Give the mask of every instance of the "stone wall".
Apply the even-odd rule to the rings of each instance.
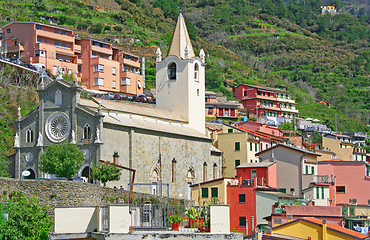
[[[18,191],[22,193],[27,197],[36,197],[40,199],[41,203],[48,205],[51,212],[57,206],[100,206],[119,203],[128,203],[129,195],[129,191],[104,187],[88,183],[62,180],[20,180],[9,178],[0,178],[0,194],[1,198],[14,191]],[[134,193],[133,203],[138,203],[148,201],[155,203],[166,202],[167,199],[147,194],[139,193]],[[192,202],[187,200],[170,199],[170,205],[176,205],[183,204],[188,205],[192,205]]]

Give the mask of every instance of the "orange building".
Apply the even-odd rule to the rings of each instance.
[[[43,64],[48,71],[55,75],[60,71],[64,74],[72,75],[77,72],[77,77],[83,87],[88,89],[113,92],[123,92],[137,95],[143,93],[144,83],[139,71],[140,67],[139,57],[125,52],[113,46],[112,44],[89,38],[81,38],[74,35],[72,30],[70,30],[56,26],[33,22],[12,22],[1,27],[2,31],[2,54],[11,58],[21,58],[25,64],[33,64],[38,63]]]

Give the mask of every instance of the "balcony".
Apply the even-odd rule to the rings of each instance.
[[[295,100],[283,98],[278,97],[276,98],[278,102],[287,103],[295,104]]]
[[[135,61],[124,58],[123,59],[123,64],[129,66],[133,67],[138,68],[140,67],[140,63],[139,61]]]
[[[72,44],[74,41],[74,37],[72,36],[57,34],[56,33],[42,30],[36,30],[36,37],[42,37],[44,38],[56,40],[62,42],[67,42]]]
[[[280,107],[279,111],[280,109],[282,112],[295,113],[299,113],[299,111],[297,109],[293,108],[288,108]]]
[[[256,108],[257,107],[261,109],[271,110],[280,111],[280,108],[278,107],[274,107],[276,106],[271,107],[270,105],[265,105],[257,104]]]
[[[20,46],[16,45],[14,46],[9,46],[7,47],[7,51],[8,53],[13,52],[19,52],[17,51],[23,52],[24,50],[24,48],[21,44]]]
[[[334,183],[334,181],[333,176],[325,175],[314,175],[314,178],[313,179],[314,183],[326,184],[330,184]]]
[[[75,44],[74,47],[74,51],[78,53],[81,53],[81,45],[79,45]]]
[[[112,55],[112,49],[104,48],[97,46],[92,45],[91,48],[93,52],[102,53],[108,55]]]

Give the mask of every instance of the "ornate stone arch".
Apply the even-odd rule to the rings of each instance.
[[[153,182],[158,182],[158,181],[160,178],[160,168],[158,164],[154,164],[151,169],[150,174],[150,181]]]
[[[195,178],[195,172],[194,167],[190,166],[187,171],[186,176],[187,183],[188,182],[192,182]]]
[[[196,62],[194,66],[194,79],[195,81],[199,81],[199,64]]]

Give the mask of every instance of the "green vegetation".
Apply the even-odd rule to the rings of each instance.
[[[92,167],[92,172],[93,178],[100,181],[106,186],[106,182],[113,181],[117,181],[120,179],[121,173],[121,169],[107,164],[102,164],[104,163],[97,165],[96,165]]]
[[[249,84],[280,88],[288,90],[297,103],[297,108],[303,117],[317,118],[334,130],[336,115],[338,131],[354,131],[369,132],[370,108],[370,82],[369,17],[362,5],[356,5],[357,1],[337,0],[331,2],[344,11],[334,15],[321,15],[320,0],[291,1],[275,0],[195,0],[191,1],[177,0],[57,0],[16,0],[10,1],[0,0],[0,24],[5,24],[11,21],[37,21],[49,24],[47,17],[57,17],[59,25],[72,29],[80,36],[88,36],[113,43],[126,51],[146,56],[146,88],[155,88],[155,50],[159,45],[164,57],[168,49],[180,6],[197,55],[202,47],[206,53],[206,89],[224,93],[232,99],[231,88],[240,84]],[[36,92],[10,88],[6,85],[1,85],[0,92],[0,175],[5,176],[6,157],[13,154],[14,123],[19,105],[22,109],[22,116],[36,108]],[[329,103],[330,107],[314,103],[318,100]],[[9,71],[0,72],[2,81]]]
[[[53,144],[48,147],[41,156],[40,166],[40,170],[46,173],[50,174],[54,174],[60,177],[70,178],[76,175],[82,164],[84,160],[84,156],[81,150],[74,144],[66,143],[60,144]]]
[[[9,194],[8,197],[6,193],[1,196],[0,209],[1,216],[0,225],[0,239],[16,239],[39,240],[48,239],[48,233],[52,231],[53,224],[47,212],[47,208],[41,206],[39,200],[36,198],[26,198],[19,192],[16,191]],[[7,214],[8,220],[3,220],[3,214]]]

